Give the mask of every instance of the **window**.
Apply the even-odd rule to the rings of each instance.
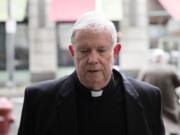
[[[5,60],[6,62],[5,58],[6,60],[6,55],[5,51],[6,53],[5,44],[5,23],[4,22],[0,22],[0,70],[5,70],[6,65]]]
[[[28,22],[26,21],[24,21],[20,23],[17,23],[17,29],[15,37],[16,41],[15,39],[15,59],[16,69],[28,69],[29,65],[29,51],[28,36]]]
[[[26,19],[22,22],[18,22],[17,25],[17,29],[15,35],[15,63],[16,69],[28,69],[29,65],[29,55],[28,38],[28,23]],[[0,70],[6,70],[6,35],[5,26],[5,22],[1,22],[0,25]]]
[[[73,22],[66,22],[68,23],[62,22],[58,22],[56,25],[56,34],[57,38],[55,39],[57,39],[56,44],[57,42],[58,58],[58,66],[72,66],[74,65],[73,60],[69,53],[68,49],[68,45],[71,43],[70,40],[71,32],[73,24]]]
[[[150,46],[149,46],[151,49],[159,47],[158,46],[159,39],[167,34],[166,29],[166,25],[170,17],[163,7],[161,5],[158,0],[148,0],[147,3],[148,12],[149,34],[149,42]]]

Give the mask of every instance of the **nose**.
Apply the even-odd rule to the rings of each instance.
[[[96,64],[98,61],[98,53],[95,51],[91,51],[89,54],[88,59],[88,63],[91,64]]]

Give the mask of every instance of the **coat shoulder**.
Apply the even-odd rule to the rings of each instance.
[[[32,85],[27,87],[26,90],[33,92],[34,91],[42,92],[46,92],[50,91],[55,90],[60,86],[62,85],[64,81],[66,81],[69,77],[70,76],[65,76],[63,77],[58,79],[50,80],[43,81]]]
[[[161,93],[159,88],[145,82],[137,80],[132,78],[128,78],[128,79],[131,84],[135,89],[138,94],[139,98],[139,99],[145,108],[147,108],[145,107],[152,108],[150,107],[154,108],[154,106],[160,106],[156,108],[160,108],[161,98]],[[148,108],[147,110],[149,110]]]
[[[61,94],[65,94],[69,88],[69,87],[73,86],[72,79],[73,81],[73,79],[72,75],[68,75],[70,76],[65,76],[61,78],[52,80],[49,80],[37,83],[27,87],[25,90],[25,98],[32,99],[37,102],[50,101],[48,102],[53,101],[57,98],[56,97],[61,96]]]
[[[142,93],[144,92],[147,93],[145,92],[150,93],[159,93],[160,92],[159,88],[146,82],[142,81],[129,77],[128,78],[129,82],[133,85],[134,88],[135,86],[135,90],[136,89],[138,93]]]

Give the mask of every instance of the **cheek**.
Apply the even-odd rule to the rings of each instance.
[[[107,55],[104,59],[104,63],[106,64],[106,66],[112,65],[113,57],[113,55],[109,55],[111,54]]]
[[[107,56],[105,60],[104,58],[103,66],[104,64],[105,71],[106,73],[110,73],[112,70],[113,57],[110,55],[108,57]]]
[[[85,63],[86,59],[85,58],[81,56],[77,56],[76,59],[76,60],[79,65],[83,65],[81,64]]]
[[[75,57],[74,61],[75,59],[75,63],[76,69],[80,71],[81,72],[82,70],[82,73],[85,69],[86,63],[86,59],[81,57],[77,57],[79,56]]]

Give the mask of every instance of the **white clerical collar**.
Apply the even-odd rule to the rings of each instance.
[[[91,96],[94,97],[98,97],[102,96],[103,92],[103,90],[99,90],[101,91],[91,91]]]

